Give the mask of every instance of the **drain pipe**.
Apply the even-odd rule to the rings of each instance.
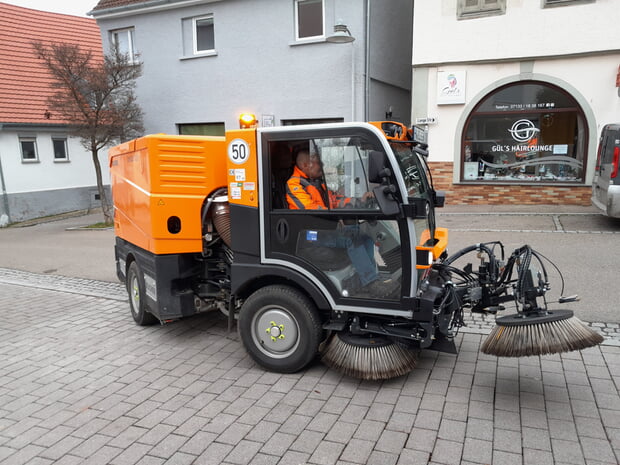
[[[366,7],[365,11],[366,15],[365,22],[365,64],[364,95],[364,121],[369,122],[369,112],[370,74],[369,76],[370,70],[370,16],[371,0],[366,0]]]
[[[8,195],[6,189],[5,181],[3,173],[2,164],[2,158],[0,154],[0,183],[2,186],[2,194],[4,207],[4,211],[8,218],[9,224],[11,221],[11,217],[9,208]],[[4,127],[0,122],[0,133]]]

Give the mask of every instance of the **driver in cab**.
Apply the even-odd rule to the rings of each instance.
[[[344,225],[341,220],[337,231],[320,231],[315,245],[319,246],[345,249],[355,270],[361,286],[360,292],[371,297],[384,297],[393,293],[399,284],[390,279],[384,280],[379,278],[375,257],[375,245],[373,240],[367,235],[360,232],[358,225]],[[324,210],[351,207],[352,199],[327,189],[323,177],[323,168],[319,155],[311,152],[304,148],[297,150],[294,170],[287,183],[287,201],[290,210]],[[361,199],[365,201],[373,197],[372,192],[366,192]]]
[[[323,179],[323,170],[321,161],[317,153],[310,154],[307,149],[299,149],[295,157],[295,166],[292,174],[287,183],[287,198],[289,209],[299,209],[322,210],[346,207],[352,200],[327,189]]]

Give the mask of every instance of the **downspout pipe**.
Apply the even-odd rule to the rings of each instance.
[[[365,67],[364,90],[364,121],[369,121],[369,109],[370,65],[370,16],[371,0],[366,0],[365,23]]]
[[[6,190],[6,186],[3,172],[2,163],[2,158],[0,153],[0,183],[2,186],[2,197],[3,199],[4,211],[8,218],[10,224],[11,218],[8,199],[8,195]],[[0,122],[0,133],[4,127]]]

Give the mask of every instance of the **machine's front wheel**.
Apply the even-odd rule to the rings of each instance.
[[[140,268],[134,260],[130,265],[126,277],[126,285],[128,293],[131,312],[133,318],[136,323],[141,326],[145,326],[155,324],[157,321],[156,317],[147,311],[146,304],[145,288],[144,277]]]
[[[272,285],[259,289],[245,301],[239,313],[238,330],[246,350],[257,363],[270,370],[283,373],[291,373],[301,370],[311,362],[317,354],[322,332],[321,322],[316,308],[309,298],[295,289],[285,286]]]

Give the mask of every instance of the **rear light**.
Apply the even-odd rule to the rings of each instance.
[[[611,179],[615,178],[618,174],[620,159],[620,147],[616,146],[613,153],[612,170],[610,177]]]

